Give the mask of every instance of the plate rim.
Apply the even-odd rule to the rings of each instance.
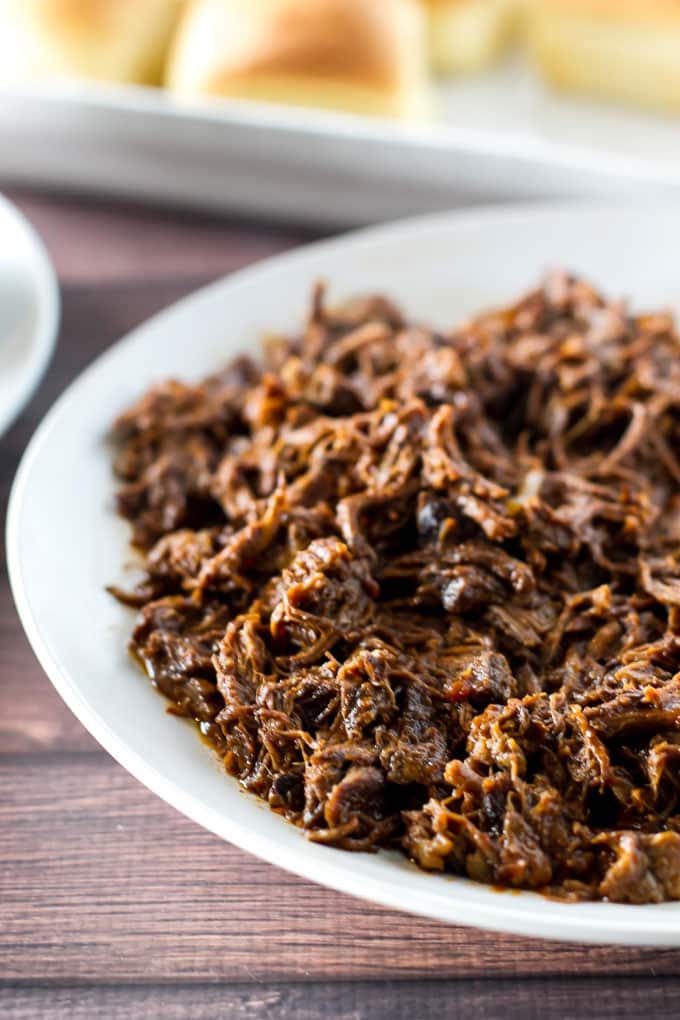
[[[37,320],[33,334],[34,349],[29,360],[26,377],[5,408],[0,408],[0,438],[7,433],[29,402],[36,390],[52,357],[56,345],[61,315],[61,304],[60,291],[55,269],[42,239],[33,225],[24,214],[5,194],[0,192],[0,216],[5,217],[24,237],[29,245],[32,267],[31,279],[37,302]]]
[[[541,896],[541,910],[533,914],[516,909],[512,901],[537,894],[501,895],[486,886],[479,886],[480,903],[473,903],[476,913],[470,917],[470,902],[436,895],[437,884],[433,877],[433,893],[420,900],[418,892],[400,889],[381,878],[363,877],[360,891],[352,877],[351,856],[343,851],[330,851],[322,869],[299,852],[304,841],[293,849],[270,837],[190,796],[128,744],[89,703],[53,655],[34,616],[24,582],[18,538],[20,517],[32,468],[61,413],[95,371],[124,346],[131,344],[152,325],[157,326],[180,309],[242,283],[247,285],[274,270],[284,269],[320,251],[354,246],[358,242],[379,242],[404,232],[428,232],[435,228],[487,220],[509,221],[572,215],[578,210],[588,214],[621,212],[620,202],[574,201],[564,202],[517,203],[411,217],[317,241],[262,260],[203,286],[153,315],[121,337],[78,374],[51,407],[35,431],[23,455],[10,492],[6,526],[6,551],[10,586],[21,623],[39,663],[64,702],[95,739],[125,770],[159,797],[205,829],[268,862],[304,878],[392,909],[448,923],[527,936],[599,944],[680,946],[680,903],[652,922],[642,918],[636,905],[556,902]],[[590,906],[608,910],[608,917],[584,919],[583,914]],[[629,203],[628,207],[641,212],[640,204]],[[462,878],[467,887],[478,885]]]

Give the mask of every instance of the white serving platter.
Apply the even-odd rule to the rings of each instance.
[[[435,113],[428,123],[407,124],[304,109],[226,100],[181,105],[159,89],[74,82],[5,88],[0,93],[0,175],[2,179],[264,217],[343,225],[373,222],[396,216],[491,201],[613,194],[680,197],[680,120],[562,96],[548,90],[522,59],[511,57],[495,70],[437,87]]]
[[[112,419],[154,381],[169,376],[196,380],[254,344],[264,332],[295,329],[303,318],[312,282],[325,277],[335,300],[376,289],[397,297],[410,315],[444,328],[481,307],[509,300],[534,283],[546,269],[561,265],[580,272],[613,295],[628,295],[636,307],[680,309],[680,210],[548,205],[439,215],[373,229],[315,245],[270,260],[211,285],[152,318],[94,362],[57,401],[28,446],[13,487],[8,516],[7,545],[10,580],[21,620],[38,659],[66,703],[102,745],[141,782],[202,826],[277,865],[331,887],[393,907],[454,923],[537,936],[594,942],[680,945],[680,902],[638,906],[604,903],[562,903],[530,893],[504,894],[459,877],[425,874],[397,853],[353,854],[307,842],[300,831],[243,791],[221,768],[191,726],[164,712],[162,701],[129,658],[125,648],[135,615],[105,592],[107,583],[130,584],[129,528],[114,513],[114,486],[106,437]]]

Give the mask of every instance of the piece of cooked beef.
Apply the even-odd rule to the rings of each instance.
[[[244,786],[303,828],[308,838],[348,849],[399,847],[421,867],[566,897],[640,903],[680,898],[680,339],[666,314],[633,315],[620,303],[609,304],[586,283],[559,272],[511,307],[482,314],[446,335],[406,322],[399,310],[384,298],[366,298],[330,311],[318,287],[303,335],[269,341],[260,364],[243,358],[198,386],[164,383],[142,398],[114,424],[120,513],[131,521],[134,542],[146,555],[146,578],[133,592],[113,592],[140,612],[130,648],[176,712],[194,719]]]

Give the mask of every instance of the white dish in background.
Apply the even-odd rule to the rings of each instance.
[[[27,402],[42,376],[53,350],[59,321],[59,291],[53,268],[43,245],[28,222],[10,202],[0,195],[0,437],[7,430]]]
[[[555,94],[547,89],[522,59],[510,58],[493,70],[440,85],[436,91],[437,114],[430,123],[407,124],[313,110],[230,100],[180,103],[158,89],[73,81],[0,90],[0,174],[3,178],[196,207],[236,211],[241,214],[302,220],[317,224],[357,224],[477,202],[621,194],[680,196],[680,132],[678,119]]]
[[[7,541],[11,584],[24,627],[41,664],[68,705],[106,749],[146,786],[207,829],[282,867],[335,888],[397,908],[452,922],[539,936],[596,942],[680,945],[680,902],[649,906],[557,903],[532,893],[502,894],[464,879],[424,874],[398,853],[352,854],[314,844],[225,774],[192,727],[165,713],[162,700],[128,657],[126,647],[134,616],[104,591],[106,583],[131,584],[128,525],[115,516],[110,452],[105,437],[113,417],[156,380],[169,376],[195,379],[219,367],[238,351],[252,350],[258,335],[299,326],[313,281],[322,276],[329,282],[333,299],[377,289],[399,298],[410,315],[444,326],[479,308],[517,296],[550,267],[562,265],[579,271],[614,295],[629,294],[636,306],[665,307],[680,304],[680,211],[641,211],[566,206],[522,208],[443,215],[397,224],[318,244],[271,260],[208,287],[150,320],[96,361],[59,399],[32,439],[18,473],[10,500]]]

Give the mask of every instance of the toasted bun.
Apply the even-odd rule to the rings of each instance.
[[[224,96],[338,109],[380,116],[417,116],[425,111],[427,86],[426,29],[424,14],[415,0],[246,0],[194,0],[188,6],[174,44],[168,68],[168,86],[182,96]]]
[[[529,10],[528,36],[535,63],[551,83],[561,88],[649,107],[680,111],[680,0],[532,0]]]
[[[520,6],[517,0],[423,0],[428,12],[431,63],[435,71],[442,74],[451,74],[481,69],[490,64],[500,55],[513,36]]]
[[[103,80],[144,83],[159,83],[171,37],[183,4],[183,0],[0,0],[0,79],[7,80],[70,76],[79,76]]]

